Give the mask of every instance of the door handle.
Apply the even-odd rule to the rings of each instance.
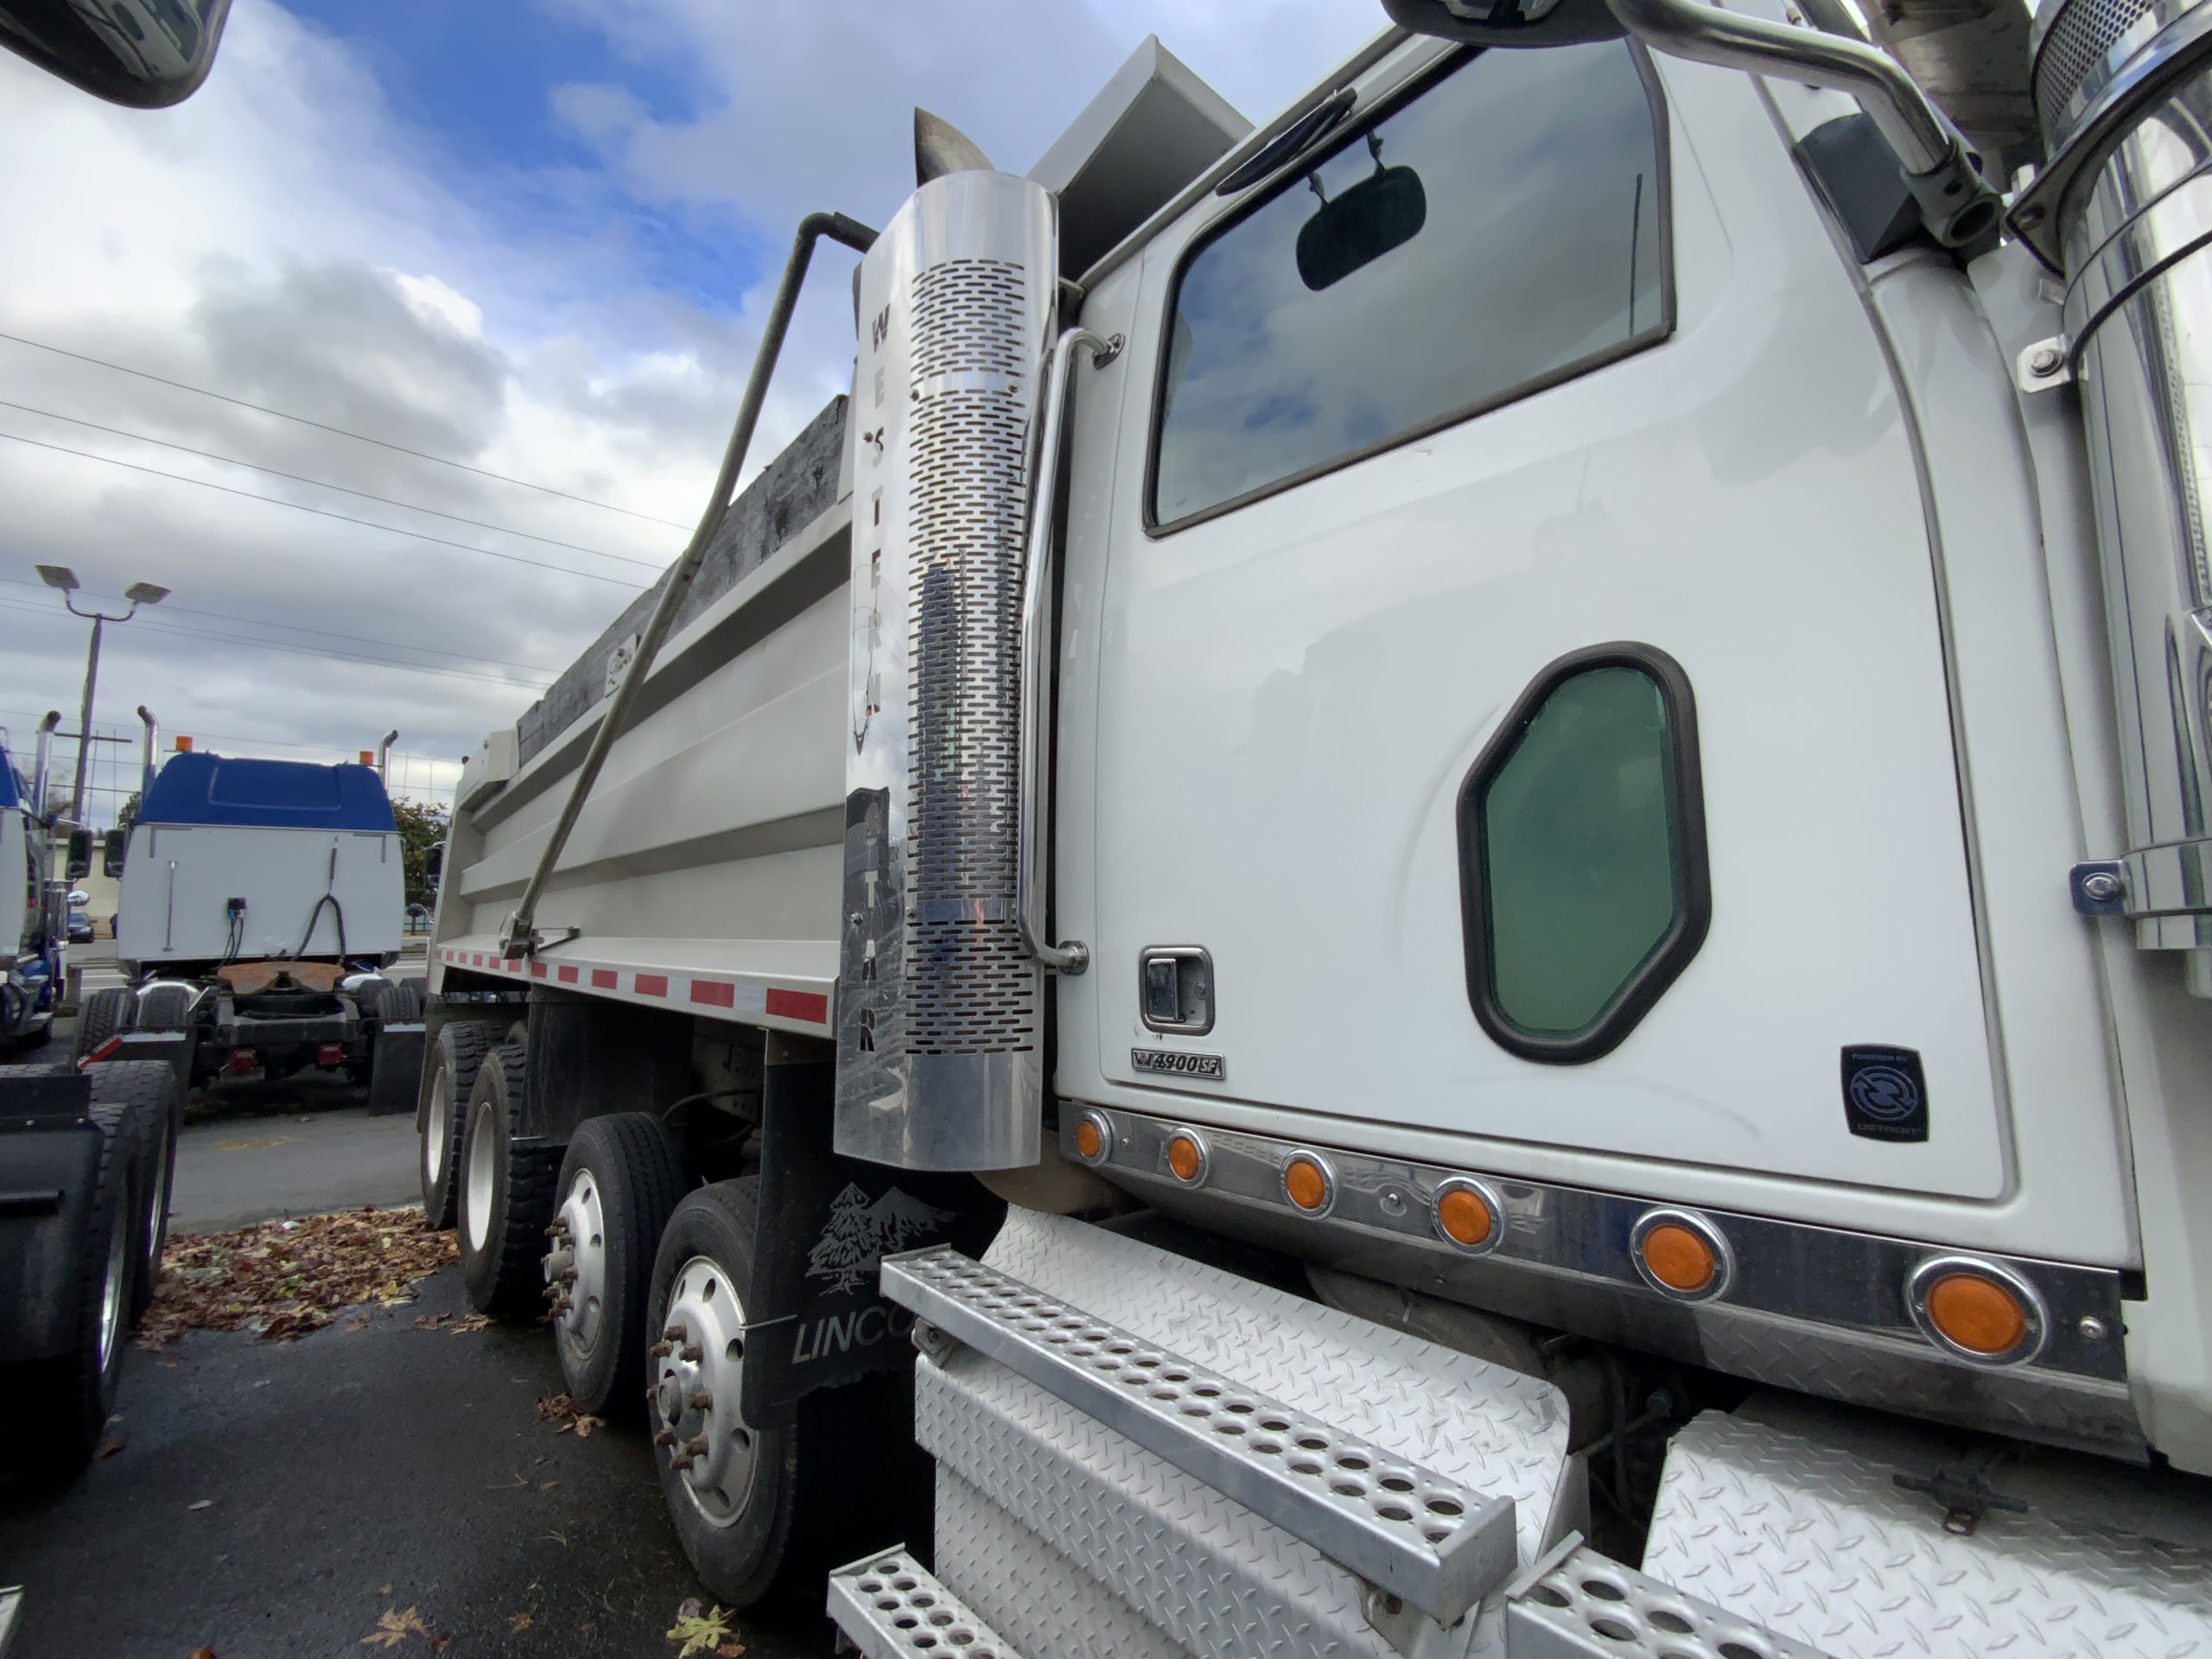
[[[1025,951],[1047,969],[1073,976],[1085,971],[1090,952],[1079,940],[1055,945],[1046,942],[1043,911],[1047,884],[1047,835],[1043,823],[1048,777],[1048,672],[1053,641],[1049,613],[1052,551],[1052,519],[1058,490],[1070,369],[1075,351],[1086,349],[1099,361],[1112,356],[1116,348],[1088,329],[1071,328],[1060,334],[1048,359],[1042,392],[1043,429],[1033,485],[1020,620],[1020,797],[1017,837],[1016,912],[1020,938]]]

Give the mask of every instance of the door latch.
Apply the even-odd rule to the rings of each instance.
[[[1142,1023],[1152,1031],[1196,1035],[1210,1032],[1214,1022],[1215,1005],[1212,966],[1209,952],[1197,946],[1148,946],[1141,952],[1139,1008]]]

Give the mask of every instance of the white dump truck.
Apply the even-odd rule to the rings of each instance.
[[[369,1084],[372,1106],[404,1111],[412,1102],[423,1052],[422,982],[383,975],[400,957],[404,894],[401,836],[383,779],[394,732],[386,735],[375,767],[222,756],[202,750],[178,750],[156,766],[157,721],[142,707],[145,732],[144,782],[137,815],[120,840],[117,957],[130,983],[92,992],[79,1015],[75,1049],[79,1058],[102,1056],[128,1032],[177,1031],[187,1035],[182,1079],[189,1084],[254,1072],[275,1078],[314,1066]]]
[[[2212,4],[2125,0],[1897,0],[1865,16],[1831,0],[1389,0],[1395,27],[1258,130],[1149,42],[1025,176],[920,119],[916,193],[879,233],[830,213],[804,221],[706,519],[672,573],[467,768],[443,865],[421,1114],[425,1201],[454,1220],[478,1306],[550,1320],[570,1390],[588,1410],[645,1409],[667,1508],[704,1583],[726,1603],[823,1593],[842,1632],[872,1655],[2175,1655],[2212,1650],[2212,585],[2202,413],[2212,370]],[[728,508],[798,287],[823,240],[860,251],[853,387]]]

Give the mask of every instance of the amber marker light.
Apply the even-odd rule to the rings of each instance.
[[[1097,1113],[1085,1113],[1077,1122],[1072,1136],[1074,1148],[1078,1157],[1086,1163],[1097,1164],[1105,1160],[1109,1143],[1109,1131],[1104,1121]]]
[[[1469,1253],[1485,1253],[1497,1246],[1503,1236],[1502,1213],[1497,1196],[1484,1185],[1462,1178],[1454,1178],[1441,1183],[1433,1199],[1433,1214],[1436,1232],[1447,1242]]]
[[[1187,1185],[1197,1185],[1204,1179],[1208,1165],[1207,1153],[1204,1143],[1196,1135],[1181,1130],[1173,1135],[1168,1141],[1166,1156],[1169,1171],[1178,1180]]]
[[[2042,1345],[2045,1323],[2032,1290],[2007,1272],[1969,1259],[1948,1258],[1924,1263],[1914,1272],[1909,1292],[1913,1314],[1924,1333],[1960,1357],[1984,1363],[2014,1363],[2033,1357]]]
[[[1725,1240],[1707,1222],[1683,1211],[1654,1211],[1639,1219],[1631,1236],[1631,1249],[1637,1272],[1655,1288],[1679,1300],[1705,1300],[1719,1294],[1726,1287],[1733,1267]]]
[[[1325,1212],[1332,1204],[1335,1194],[1334,1178],[1325,1164],[1312,1154],[1301,1153],[1293,1155],[1283,1166],[1281,1180],[1284,1195],[1294,1207],[1306,1214],[1317,1216]]]

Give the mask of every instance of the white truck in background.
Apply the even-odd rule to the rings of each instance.
[[[255,1071],[276,1078],[313,1066],[369,1085],[372,1109],[402,1110],[411,1104],[423,1052],[421,982],[384,976],[401,952],[404,893],[402,841],[384,780],[394,731],[384,738],[377,766],[238,758],[182,748],[156,764],[158,723],[144,708],[143,785],[137,816],[122,839],[116,957],[130,983],[92,992],[79,1014],[75,1050],[80,1060],[109,1052],[129,1031],[184,1033],[181,1081],[188,1086]]]
[[[2203,512],[2212,228],[2212,4],[2050,0],[2036,21],[1992,0],[1900,0],[1866,20],[1831,0],[1388,0],[1398,24],[1258,131],[1150,42],[1024,178],[920,120],[917,192],[880,235],[833,213],[804,222],[709,512],[678,566],[465,772],[442,867],[420,1116],[426,1205],[455,1225],[477,1306],[551,1320],[569,1390],[588,1411],[646,1408],[668,1511],[704,1582],[725,1602],[817,1594],[870,1655],[2189,1654],[2212,1643],[2212,591]],[[854,387],[727,508],[799,283],[823,238],[861,251]]]

